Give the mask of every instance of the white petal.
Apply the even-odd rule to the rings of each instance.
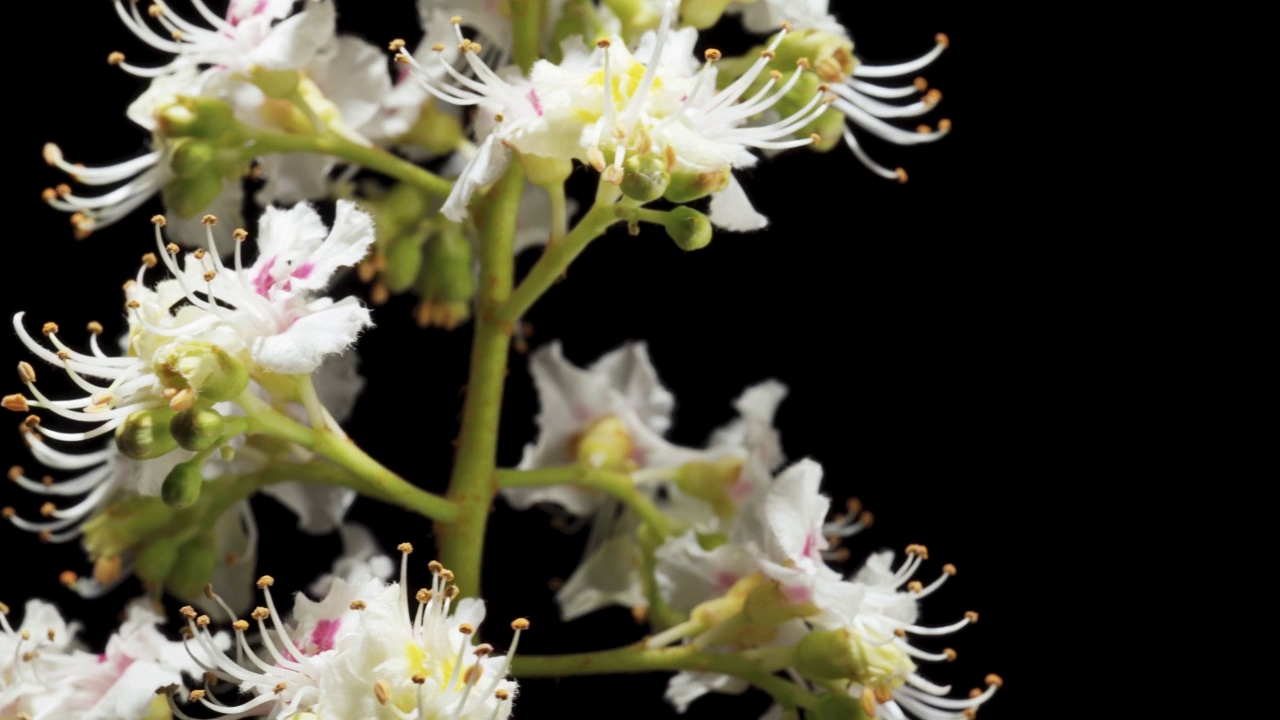
[[[355,491],[344,487],[316,485],[292,482],[286,482],[263,487],[262,492],[278,501],[295,514],[298,519],[298,529],[305,533],[316,535],[329,533],[338,528],[356,495]]]
[[[819,492],[822,475],[821,465],[809,459],[804,459],[792,465],[779,476],[769,491],[765,509],[768,525],[783,555],[779,560],[797,562],[813,559],[828,546],[821,529],[831,501]]]
[[[650,359],[646,343],[642,341],[628,343],[601,357],[588,369],[591,374],[600,377],[613,389],[621,393],[630,407],[634,409],[644,423],[657,433],[664,433],[669,429],[675,402],[673,394],[663,386]]]
[[[678,713],[684,714],[693,701],[710,692],[735,695],[745,692],[749,685],[746,681],[731,676],[713,673],[679,672],[669,682],[664,698],[673,705]]]
[[[658,583],[664,597],[675,611],[687,613],[701,603],[724,595],[738,580],[759,570],[759,563],[749,547],[734,545],[723,545],[708,552],[701,547],[694,532],[690,531],[665,543],[656,551]]]
[[[374,222],[372,216],[362,210],[353,202],[341,199],[336,205],[335,219],[332,228],[324,242],[306,258],[305,262],[313,267],[305,276],[296,271],[291,279],[292,287],[315,290],[323,289],[340,268],[353,266],[363,260],[374,241]]]
[[[735,176],[731,174],[728,186],[723,190],[712,195],[709,210],[709,218],[716,227],[733,232],[747,232],[761,230],[769,224],[768,218],[756,211],[745,191]]]
[[[259,161],[265,183],[255,196],[255,200],[259,205],[268,206],[277,203],[288,205],[304,201],[325,199],[331,191],[330,175],[337,162],[330,156],[312,153],[291,153],[287,154],[271,154],[260,156]]]
[[[474,194],[483,187],[497,180],[506,169],[510,154],[506,147],[499,145],[496,134],[492,134],[482,142],[457,179],[449,195],[441,209],[441,213],[454,222],[463,222],[468,216],[468,206]]]
[[[249,59],[249,65],[258,65],[269,70],[302,70],[325,44],[331,41],[336,31],[336,14],[333,2],[309,2],[303,12],[288,18],[274,26],[264,40],[252,52]]]
[[[329,356],[314,375],[313,380],[320,401],[338,423],[344,423],[350,418],[366,383],[365,379],[359,374],[359,356],[353,349],[342,354]]]
[[[640,581],[637,564],[637,559],[640,549],[633,536],[619,534],[607,541],[594,553],[585,559],[556,595],[563,619],[569,621],[604,607],[615,605],[626,607],[645,607],[647,603]]]
[[[255,339],[250,350],[253,359],[265,370],[281,374],[306,374],[315,371],[328,355],[342,352],[352,345],[361,331],[372,325],[371,314],[353,297],[348,297],[337,303],[330,304],[300,318],[284,332]]]
[[[309,77],[321,90],[326,98],[340,113],[342,126],[358,132],[380,112],[383,99],[391,90],[391,80],[387,65],[387,55],[382,49],[354,36],[344,35],[339,37],[314,60],[309,70]]]

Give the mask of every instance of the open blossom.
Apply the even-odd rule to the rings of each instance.
[[[388,585],[374,578],[354,586],[342,578],[332,579],[326,598],[316,603],[299,594],[295,601],[293,626],[282,620],[271,592],[274,580],[267,575],[258,580],[267,604],[254,610],[252,618],[260,632],[261,649],[251,647],[247,634],[252,624],[243,620],[234,621],[235,652],[222,651],[210,629],[211,619],[190,608],[182,609],[190,630],[188,644],[192,657],[221,680],[235,684],[245,700],[223,700],[209,687],[191,693],[191,700],[214,712],[237,717],[249,712],[275,720],[306,712],[322,718],[374,718],[392,720],[504,720],[510,716],[517,686],[507,675],[521,632],[528,628],[528,620],[518,619],[511,624],[515,634],[507,656],[494,656],[492,645],[472,643],[486,612],[482,599],[459,599],[452,572],[432,561],[432,586],[410,594],[407,583],[407,558],[413,547],[403,543],[400,582]],[[174,716],[183,719],[190,717],[173,703]]]
[[[786,81],[778,72],[753,96],[743,98],[754,81],[764,73],[773,48],[741,78],[722,90],[716,90],[714,62],[721,54],[709,50],[700,70],[692,52],[698,34],[692,29],[671,30],[676,4],[667,2],[658,31],[644,35],[634,55],[620,37],[601,38],[590,51],[580,42],[566,42],[561,63],[538,60],[527,79],[506,71],[497,73],[476,55],[484,48],[457,29],[459,48],[475,80],[461,73],[446,62],[420,63],[402,48],[397,59],[416,68],[427,90],[445,103],[478,107],[483,116],[476,124],[485,131],[479,149],[462,173],[442,211],[448,218],[462,220],[472,194],[501,175],[512,151],[543,158],[574,159],[593,166],[609,182],[621,183],[629,156],[655,158],[668,172],[689,174],[724,173],[731,186],[730,170],[755,164],[753,149],[772,150],[808,145],[811,140],[789,137],[825,110],[821,92],[801,110],[770,125],[747,126],[747,119],[766,112],[793,88],[802,71],[798,67]],[[736,222],[725,203],[738,207],[746,196],[735,186],[730,196],[713,207],[713,221]],[[452,82],[440,82],[441,70]],[[442,42],[434,47],[443,53],[446,46]]]
[[[167,640],[155,626],[163,620],[144,599],[130,603],[123,626],[111,636],[103,654],[86,652],[76,640],[77,625],[65,623],[54,606],[39,600],[27,601],[21,626],[13,628],[6,616],[10,610],[0,603],[0,717],[21,717],[88,720],[116,720],[147,717],[160,687],[182,682],[183,674],[199,675],[199,668],[189,657],[180,643]]]

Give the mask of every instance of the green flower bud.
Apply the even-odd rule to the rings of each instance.
[[[212,580],[218,559],[216,536],[209,533],[197,537],[182,545],[177,554],[177,560],[164,583],[167,589],[177,597],[193,601],[203,597],[203,587]]]
[[[415,123],[404,136],[405,141],[418,146],[435,155],[453,153],[466,138],[461,122],[456,116],[449,112],[442,111],[434,98],[423,104]]]
[[[223,439],[226,423],[222,415],[211,407],[193,407],[175,415],[170,422],[170,431],[181,447],[187,450],[198,452],[212,448]]]
[[[245,365],[215,344],[199,341],[180,343],[168,349],[163,356],[157,359],[157,373],[165,387],[182,389],[190,387],[203,400],[218,402],[231,400],[239,396],[248,386],[249,376]]]
[[[215,148],[208,143],[188,138],[183,138],[174,142],[170,157],[170,166],[177,175],[184,178],[194,178],[204,173],[214,159],[215,155]]]
[[[466,321],[470,314],[470,304],[476,292],[472,245],[460,226],[454,223],[443,223],[440,234],[427,242],[424,255],[424,266],[418,280],[418,288],[422,301],[416,311],[417,323],[423,327],[434,326],[451,329]]]
[[[117,447],[121,453],[132,459],[143,460],[160,457],[178,448],[178,442],[169,431],[169,423],[175,413],[171,410],[163,407],[139,411],[132,414],[117,428],[115,434]]]
[[[664,194],[665,199],[678,204],[688,203],[724,189],[729,185],[731,169],[726,167],[720,169],[702,172],[678,172],[671,175],[670,182]]]
[[[156,113],[159,132],[166,137],[184,137],[215,138],[225,133],[235,124],[233,108],[224,101],[208,98],[182,96],[174,103]]]
[[[215,172],[206,172],[190,177],[179,177],[169,182],[162,190],[165,207],[178,216],[184,218],[193,217],[205,211],[221,194],[223,186],[223,178]]]
[[[848,680],[858,676],[859,664],[851,646],[852,640],[849,630],[842,628],[837,630],[815,630],[806,635],[797,646],[794,667],[808,678],[818,680]]]
[[[300,74],[294,70],[270,70],[257,66],[250,70],[249,79],[269,97],[277,99],[287,99],[299,90]]]
[[[712,27],[719,21],[731,0],[694,0],[690,2],[682,2],[681,7],[681,21],[686,25],[702,30]]]
[[[865,710],[861,701],[842,693],[828,693],[820,696],[817,707],[808,709],[806,713],[806,720],[867,720],[871,717]]]
[[[146,543],[137,548],[134,555],[134,566],[136,575],[144,582],[162,585],[176,564],[178,557],[179,545],[167,538],[160,538],[153,542]]]
[[[526,172],[526,176],[529,182],[537,186],[546,188],[561,185],[566,181],[572,172],[572,161],[562,158],[550,158],[533,155],[521,155],[521,160]]]
[[[198,456],[193,460],[179,464],[170,471],[163,482],[161,490],[161,497],[167,506],[175,510],[189,507],[195,504],[199,499],[204,481],[201,470],[205,458]]]
[[[705,214],[682,205],[669,212],[665,225],[666,230],[669,236],[682,250],[691,251],[703,248],[710,244],[713,236],[713,230],[710,220]]]
[[[656,29],[661,21],[661,12],[654,9],[653,4],[650,0],[604,0],[603,4],[613,12],[623,25],[623,34],[629,40],[648,30]]]
[[[698,461],[688,463],[677,468],[675,480],[678,488],[687,495],[703,500],[709,504],[718,517],[728,519],[737,515],[738,505],[730,490],[741,474],[743,462],[741,458],[730,456],[712,462]]]
[[[403,293],[413,286],[419,275],[423,264],[423,245],[427,240],[431,230],[431,224],[420,224],[420,227],[391,241],[385,252],[385,267],[381,276],[388,290],[395,294]]]
[[[661,158],[653,155],[632,155],[623,162],[624,175],[620,187],[627,197],[645,203],[651,202],[662,197],[671,182],[671,174],[667,171],[666,164]]]

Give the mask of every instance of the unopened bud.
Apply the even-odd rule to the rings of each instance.
[[[173,468],[164,479],[161,489],[161,496],[166,505],[174,509],[183,509],[194,505],[199,499],[204,481],[201,470],[203,463],[203,457],[198,457],[190,461],[182,463]]]
[[[721,169],[698,172],[676,172],[671,174],[670,182],[664,193],[664,197],[671,202],[679,204],[688,203],[724,189],[728,186],[731,176],[731,169],[727,167]]]
[[[243,363],[218,346],[207,342],[186,342],[172,347],[162,356],[158,358],[158,373],[164,386],[181,389],[189,387],[195,391],[200,399],[215,402],[229,401],[240,395],[248,386],[248,372]]]
[[[206,172],[216,156],[216,149],[209,143],[187,138],[175,141],[170,158],[170,167],[179,176],[185,178],[194,178]]]
[[[701,249],[710,244],[714,234],[711,222],[706,215],[689,207],[682,206],[675,208],[669,212],[665,224],[666,231],[671,238],[682,250],[691,251]]]
[[[526,176],[529,182],[540,187],[547,188],[562,185],[568,178],[572,171],[572,161],[562,158],[551,158],[532,155],[521,155],[522,163],[526,171]]]
[[[174,103],[159,110],[155,115],[160,133],[171,138],[184,137],[215,138],[224,134],[234,124],[233,108],[224,101],[210,98],[182,96]]]
[[[198,452],[212,448],[222,440],[226,425],[224,418],[220,413],[210,407],[195,407],[176,414],[171,420],[169,429],[179,446],[187,450]]]
[[[667,171],[666,164],[662,158],[652,155],[632,155],[623,162],[624,176],[620,186],[625,196],[643,203],[651,202],[662,197],[671,182],[671,174]]]
[[[116,445],[121,453],[133,459],[142,460],[160,457],[178,448],[178,442],[169,431],[169,423],[175,413],[167,408],[154,408],[133,413],[116,429]]]
[[[715,25],[722,17],[731,0],[698,0],[694,2],[682,3],[680,7],[680,19],[683,24],[700,30],[704,30]]]
[[[212,581],[219,560],[218,539],[214,534],[198,535],[180,547],[177,560],[165,581],[165,586],[172,594],[181,599],[193,602],[201,602],[204,597],[203,587]]]
[[[179,217],[190,218],[202,213],[206,209],[219,197],[223,188],[223,178],[215,172],[205,172],[191,177],[178,177],[166,184],[162,190],[165,207],[171,212]]]

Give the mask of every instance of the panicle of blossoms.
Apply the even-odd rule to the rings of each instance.
[[[772,74],[760,90],[743,99],[753,83],[763,74],[777,44],[789,32],[786,26],[758,61],[738,80],[717,92],[714,65],[721,53],[707,50],[705,63],[699,71],[691,54],[698,35],[692,28],[672,29],[677,4],[667,1],[657,31],[644,35],[634,55],[619,36],[600,38],[591,52],[581,43],[566,43],[564,59],[558,64],[537,60],[527,78],[494,71],[478,56],[484,48],[461,33],[462,17],[454,17],[458,47],[474,78],[460,72],[442,58],[423,66],[398,42],[397,60],[412,67],[432,96],[452,105],[478,107],[482,112],[481,130],[492,128],[463,171],[443,211],[450,219],[461,220],[472,193],[497,177],[509,160],[509,151],[542,158],[575,159],[596,169],[608,183],[623,184],[629,161],[651,159],[656,173],[719,174],[717,184],[671,197],[682,202],[725,189],[731,181],[730,170],[757,162],[749,150],[777,150],[810,144],[811,138],[798,140],[789,136],[825,111],[826,93],[822,87],[804,107],[774,123],[747,127],[747,120],[770,110],[799,80],[801,67],[784,83],[781,73]],[[442,55],[447,46],[437,42],[435,49]]]
[[[191,700],[221,715],[290,718],[302,711],[325,717],[393,718],[397,720],[506,720],[510,715],[518,685],[507,677],[521,633],[530,626],[522,617],[511,624],[514,634],[508,654],[496,657],[490,644],[471,644],[485,613],[483,600],[459,597],[453,573],[434,560],[429,564],[433,583],[410,596],[407,583],[408,556],[414,548],[407,543],[398,546],[402,554],[400,581],[386,586],[376,578],[354,587],[341,578],[333,580],[325,599],[317,603],[298,595],[294,610],[296,623],[292,628],[282,620],[271,591],[275,579],[265,575],[257,582],[267,604],[254,610],[251,616],[259,632],[261,651],[254,649],[247,636],[252,624],[242,619],[233,622],[235,653],[220,649],[209,618],[188,607],[181,611],[187,622],[186,640],[191,657],[208,672],[205,688],[191,692]],[[215,695],[214,681],[233,682],[248,699],[232,705]],[[181,720],[190,717],[172,701],[172,713]]]

